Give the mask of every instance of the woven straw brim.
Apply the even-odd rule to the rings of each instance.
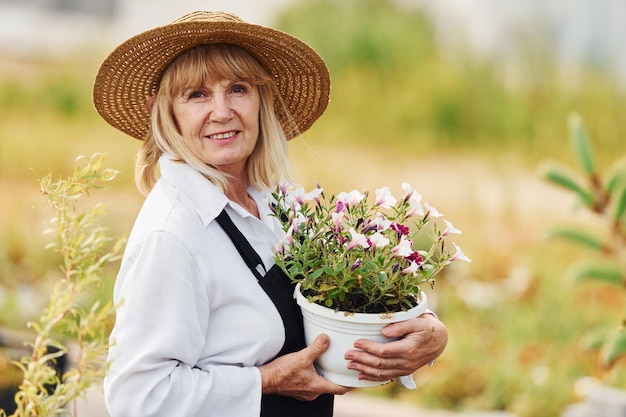
[[[250,53],[272,75],[284,102],[291,115],[291,119],[277,108],[277,113],[288,140],[305,131],[321,116],[328,104],[330,92],[330,76],[324,61],[310,46],[289,34],[269,28],[240,21],[181,21],[141,33],[118,46],[104,61],[96,76],[93,92],[94,105],[101,116],[111,125],[135,138],[143,140],[149,130],[150,116],[146,103],[147,99],[156,93],[163,72],[176,56],[190,48],[202,44],[225,43],[238,45]]]

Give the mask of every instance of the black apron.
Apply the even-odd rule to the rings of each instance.
[[[262,260],[244,236],[234,224],[224,209],[216,220],[230,238],[248,267],[256,277],[260,285],[275,305],[282,319],[285,330],[285,343],[276,357],[301,350],[306,347],[305,343],[301,312],[293,297],[295,285],[279,266],[275,265],[263,276],[256,267],[260,266],[264,269]],[[302,401],[289,397],[272,394],[263,394],[261,402],[261,417],[332,417],[334,397],[332,394],[324,394],[312,401]]]

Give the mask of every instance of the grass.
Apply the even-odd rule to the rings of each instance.
[[[450,345],[434,367],[417,371],[418,391],[407,391],[391,385],[367,391],[435,408],[508,410],[520,417],[557,417],[566,405],[580,398],[576,382],[590,376],[624,388],[626,379],[622,364],[610,372],[598,368],[594,353],[585,348],[586,337],[596,329],[613,325],[623,312],[624,299],[621,294],[590,285],[574,285],[566,280],[565,271],[572,260],[589,254],[561,243],[542,240],[545,229],[559,221],[593,222],[575,210],[575,200],[539,180],[535,167],[546,158],[573,163],[567,142],[566,120],[572,110],[584,116],[602,167],[622,155],[626,127],[620,120],[626,109],[624,93],[601,73],[587,73],[578,87],[564,86],[550,62],[542,62],[523,84],[513,86],[503,83],[493,68],[464,56],[453,63],[437,53],[430,28],[423,17],[369,1],[367,10],[318,0],[292,8],[279,22],[282,28],[310,42],[326,58],[333,75],[332,101],[327,112],[307,134],[289,144],[300,182],[310,189],[316,179],[330,191],[377,188],[386,184],[399,193],[402,181],[409,182],[464,233],[457,241],[474,263],[442,276],[429,299],[450,332]],[[133,157],[140,143],[113,130],[96,115],[89,102],[91,79],[99,60],[92,56],[58,66],[34,66],[26,73],[0,73],[0,187],[3,203],[0,213],[0,323],[18,327],[37,312],[37,301],[57,274],[56,258],[43,250],[45,214],[38,209],[37,179],[50,172],[63,176],[72,171],[77,155],[107,152],[107,165],[122,172],[109,191],[93,195],[93,199],[111,203],[107,224],[118,234],[127,234],[142,200],[132,185]],[[38,290],[26,302],[21,298],[26,287]],[[111,271],[111,281],[102,294],[108,296],[115,271]],[[327,22],[324,32],[316,29],[319,21]]]

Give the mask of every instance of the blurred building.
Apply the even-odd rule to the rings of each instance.
[[[98,39],[102,33],[102,29],[119,13],[114,0],[0,0],[0,51],[5,59],[12,56],[27,57],[32,54],[50,53],[54,55],[66,53],[72,48],[80,45],[89,38]]]
[[[0,0],[0,60],[44,54],[54,56],[62,55],[84,50],[92,50],[100,46],[107,50],[133,35],[150,28],[168,23],[178,17],[195,10],[202,9],[220,11],[229,11],[237,14],[246,21],[263,24],[270,24],[274,13],[290,0],[210,0],[201,2],[197,0]]]
[[[401,6],[422,9],[431,20],[441,49],[453,56],[462,48],[491,60],[513,78],[520,72],[533,71],[533,59],[549,56],[573,76],[582,65],[611,70],[626,84],[626,54],[623,50],[626,36],[626,0],[393,0]],[[123,40],[146,29],[168,23],[175,18],[196,9],[232,11],[249,22],[271,25],[273,17],[283,7],[300,0],[14,0],[0,0],[0,61],[17,57],[27,57],[37,54],[57,56],[80,50],[93,50],[100,46],[105,50],[109,50]]]
[[[439,44],[446,52],[455,53],[461,48],[468,49],[493,62],[514,79],[519,71],[526,72],[536,70],[532,67],[540,59],[549,57],[556,62],[565,75],[575,78],[582,67],[607,70],[626,85],[626,55],[624,48],[626,41],[626,1],[621,0],[408,0],[397,0],[408,6],[417,6],[426,12],[433,24]]]

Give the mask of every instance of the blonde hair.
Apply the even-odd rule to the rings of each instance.
[[[228,185],[228,175],[206,162],[198,148],[192,144],[179,133],[172,108],[173,99],[182,89],[190,87],[202,87],[206,82],[225,80],[239,80],[248,82],[258,88],[261,100],[259,120],[260,125],[259,136],[255,148],[249,158],[246,167],[249,184],[256,189],[270,189],[276,186],[281,178],[292,178],[293,172],[288,156],[287,139],[276,113],[289,114],[270,75],[253,57],[240,47],[228,44],[200,45],[184,52],[173,61],[164,72],[152,106],[150,128],[137,155],[135,170],[135,179],[138,189],[143,195],[147,195],[159,178],[158,161],[163,152],[171,155],[175,160],[186,163],[201,173],[225,193]]]

